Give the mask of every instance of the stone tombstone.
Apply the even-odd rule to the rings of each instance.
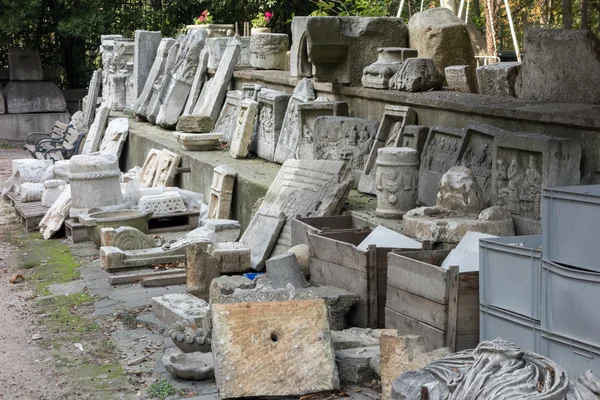
[[[140,196],[137,207],[140,211],[151,212],[155,215],[162,215],[188,211],[182,197],[177,191],[168,191],[160,194]]]
[[[301,128],[299,125],[298,105],[307,102],[312,101],[316,98],[312,80],[304,78],[296,86],[287,106],[276,148],[274,156],[274,162],[282,163],[290,157],[290,146],[289,142],[293,135],[294,131],[298,132]]]
[[[409,58],[418,57],[418,53],[416,50],[407,48],[395,48],[377,48],[378,58],[376,62],[368,66],[363,70],[363,74],[361,82],[362,86],[379,89],[389,89],[389,81],[398,70],[405,59]]]
[[[212,305],[213,337],[220,338],[212,343],[216,382],[222,398],[271,396],[301,396],[305,394],[335,390],[340,386],[329,324],[328,311],[325,301],[321,299],[313,300],[296,300],[276,302],[262,302]]]
[[[364,68],[375,62],[377,58],[377,49],[383,47],[407,47],[408,41],[408,31],[401,18],[379,17],[308,17],[306,24],[306,47],[309,58],[313,65],[313,75],[316,81],[345,83],[360,86]]]
[[[443,76],[436,71],[433,60],[425,58],[411,58],[403,62],[399,69],[389,82],[389,89],[412,92],[420,92],[441,89],[443,84]]]
[[[237,174],[237,172],[232,168],[226,165],[220,165],[214,168],[213,178],[211,186],[211,192],[209,202],[208,219],[228,219],[230,215],[234,184]]]
[[[5,111],[8,114],[41,113],[61,113],[66,112],[66,102],[61,90],[54,81],[9,81],[2,90],[3,96],[6,104]]]
[[[300,16],[302,17],[293,17],[291,26],[292,36],[292,42],[290,50],[290,76],[295,78],[308,77],[312,76],[312,64],[309,60],[307,49],[306,26],[309,17]]]
[[[9,77],[10,81],[40,81],[44,80],[43,69],[39,52],[37,49],[29,48],[21,48],[11,47],[8,51]]]
[[[183,111],[183,115],[187,115],[192,113],[198,99],[200,95],[207,78],[206,76],[208,63],[208,50],[206,44],[201,51],[199,57],[199,61],[191,88],[190,87],[190,92]]]
[[[411,108],[402,106],[386,105],[384,111],[381,123],[367,159],[357,188],[361,192],[376,195],[375,180],[377,152],[381,147],[397,147],[401,146],[401,138],[406,126],[411,125],[416,123],[416,112]]]
[[[164,66],[163,73],[159,75],[153,86],[149,101],[145,111],[144,117],[147,118],[150,123],[155,124],[161,105],[160,99],[161,95],[165,90],[172,70],[177,61],[182,48],[185,36],[180,36],[168,51]]]
[[[123,206],[123,199],[119,181],[121,174],[118,164],[118,156],[108,153],[94,153],[89,155],[77,155],[72,157],[69,164],[69,179],[72,196],[72,206],[70,212],[71,217],[75,217],[90,211],[108,211],[118,209]]]
[[[111,120],[107,127],[101,143],[98,150],[101,152],[113,154],[119,158],[129,132],[129,123],[127,118],[116,118]]]
[[[576,140],[530,133],[501,131],[496,133],[492,159],[495,161],[492,168],[492,204],[508,208],[513,217],[516,235],[526,235],[539,234],[541,230],[541,188],[578,185],[580,180],[581,144]]]
[[[436,203],[436,198],[441,177],[451,168],[457,165],[457,157],[462,145],[465,133],[463,129],[459,129],[446,127],[432,127],[429,132],[425,147],[421,155],[421,161],[419,171],[418,203],[433,207]]]
[[[220,268],[217,258],[212,255],[213,247],[212,243],[207,240],[202,240],[188,245],[185,250],[186,258],[186,292],[205,301],[209,301],[210,287],[212,280],[220,276]]]
[[[176,40],[171,38],[162,38],[156,51],[156,55],[151,68],[149,72],[145,83],[132,108],[133,112],[141,116],[145,116],[147,107],[148,107],[152,94],[153,88],[155,84],[165,73],[165,67],[168,53],[171,47],[175,44]]]
[[[447,8],[435,8],[416,13],[411,17],[408,23],[409,38],[410,46],[418,51],[419,57],[433,59],[434,66],[439,74],[443,76],[445,67],[453,65],[467,65],[471,67],[471,71],[475,72],[476,64],[475,55],[472,48],[471,41],[467,27],[464,22]]]
[[[158,165],[158,159],[161,151],[153,148],[149,151],[140,173],[138,181],[140,188],[147,188],[152,187],[156,174]]]
[[[227,39],[228,43],[222,59],[212,80],[210,85],[211,95],[204,98],[202,102],[198,101],[193,111],[193,115],[212,117],[216,122],[220,108],[224,101],[231,78],[232,78],[236,60],[240,53],[241,47],[241,38],[237,35],[232,38]]]
[[[156,118],[156,123],[164,128],[173,128],[177,123],[179,116],[183,113],[200,60],[200,54],[205,45],[206,35],[206,31],[202,29],[190,31],[187,36],[176,62],[168,77],[165,85],[159,96],[159,100],[161,104],[159,112]]]
[[[159,31],[152,31],[136,30],[135,34],[133,80],[133,91],[134,99],[137,99],[140,95],[150,74],[152,68],[156,57],[158,48],[162,40],[162,33]]]
[[[289,47],[289,39],[287,34],[265,33],[259,33],[251,35],[249,48],[250,58],[250,63],[254,68],[270,70],[284,70],[286,59],[286,53]]]
[[[477,93],[477,82],[473,73],[472,74],[471,66],[467,65],[453,65],[445,68],[444,73],[448,87],[457,92],[472,93]]]
[[[255,132],[253,136],[251,147],[251,151],[259,157],[269,161],[274,161],[274,156],[285,114],[288,103],[291,96],[283,92],[266,89],[262,89],[258,94],[258,107],[257,111],[258,117]]]
[[[491,203],[493,158],[494,140],[495,134],[501,130],[492,126],[470,121],[467,125],[465,135],[459,151],[457,155],[456,165],[469,168],[474,176],[482,194],[482,204],[483,208],[487,208]]]
[[[107,126],[109,116],[112,106],[104,101],[98,109],[93,122],[89,129],[84,141],[83,147],[80,153],[83,154],[90,154],[98,151],[101,142]]]
[[[207,42],[209,53],[208,68],[217,70],[226,52],[230,37],[218,37],[216,38],[210,38]],[[251,37],[247,36],[238,37],[240,48],[239,54],[234,58],[233,63],[235,69],[251,68],[250,59],[250,54],[249,50]]]
[[[523,61],[516,85],[516,94],[519,98],[540,100],[551,102],[600,104],[600,41],[596,35],[589,30],[554,29],[530,28],[525,31],[524,46],[527,50],[527,54]]]
[[[319,160],[345,161],[350,167],[354,175],[354,183],[357,185],[367,163],[371,149],[375,140],[380,122],[366,119],[349,117],[322,116],[316,119],[314,125],[314,135],[313,158]]]
[[[257,116],[257,102],[251,99],[241,100],[238,110],[238,113],[234,131],[230,146],[230,155],[234,158],[244,158],[248,155],[253,133],[254,133]]]
[[[251,100],[257,101],[258,99],[258,95],[262,89],[263,87],[262,85],[258,84],[243,84],[242,87],[242,95],[241,99],[244,100],[250,99]]]
[[[499,96],[514,97],[516,96],[515,89],[516,82],[522,63],[520,62],[502,62],[478,67],[477,66],[476,72],[479,94],[486,95]]]
[[[223,140],[228,143],[231,143],[231,139],[235,128],[235,124],[238,112],[239,105],[242,98],[242,93],[239,89],[227,92],[225,101],[222,108],[213,130],[223,134]]]
[[[416,207],[418,188],[419,152],[415,149],[404,147],[385,147],[378,150],[376,177],[377,203],[376,216],[387,218],[401,218],[408,211]]]
[[[152,187],[158,187],[163,186],[170,187],[174,185],[174,181],[177,169],[181,161],[181,156],[166,149],[162,149],[157,157],[156,172],[154,175],[154,179],[152,183]]]

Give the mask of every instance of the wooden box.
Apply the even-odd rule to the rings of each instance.
[[[352,231],[366,227],[374,228],[376,225],[356,216],[348,214],[347,215],[303,218],[299,216],[291,220],[291,240],[292,246],[303,244],[308,244],[308,233],[317,233],[331,231]]]
[[[385,311],[385,328],[397,329],[401,334],[412,334],[424,336],[433,348],[448,347],[456,351],[473,348],[479,343],[479,272],[471,272],[459,273],[459,266],[453,266],[445,270],[439,267],[448,254],[449,250],[408,251],[388,252],[387,273],[387,295]]]

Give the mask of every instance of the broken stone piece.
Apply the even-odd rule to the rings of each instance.
[[[98,151],[101,142],[108,123],[108,119],[111,109],[111,105],[104,101],[98,108],[94,119],[85,138],[80,154],[90,154]]]
[[[250,99],[245,99],[240,102],[237,118],[230,146],[230,155],[234,158],[244,158],[248,155],[253,134],[255,127],[257,115],[257,102]]]
[[[182,196],[176,191],[168,191],[161,194],[141,196],[138,203],[138,209],[147,212],[151,212],[156,215],[170,214],[187,211],[187,208],[184,203]]]
[[[186,353],[192,353],[197,352],[210,353],[211,349],[211,326],[210,313],[209,318],[204,320],[205,326],[198,325],[194,322],[188,319],[182,319],[171,325],[166,335],[171,338],[178,349]]]
[[[444,73],[448,87],[457,92],[469,93],[473,93],[477,92],[477,87],[475,77],[469,65],[453,65],[445,68]]]
[[[20,191],[20,196],[21,202],[28,202],[41,201],[44,189],[44,183],[34,183],[26,182],[21,184]]]
[[[305,244],[300,244],[290,248],[287,253],[293,253],[296,257],[297,260],[306,279],[309,279],[310,275],[310,255],[309,246]]]
[[[200,227],[186,234],[186,238],[205,238],[214,244],[226,242],[235,242],[239,237],[241,230],[241,226],[239,222],[235,220],[223,219],[208,219],[199,221]]]
[[[289,47],[289,39],[287,34],[267,33],[257,33],[251,35],[249,45],[250,63],[254,68],[270,70],[283,70],[285,65],[286,57],[286,53]]]
[[[421,92],[441,89],[443,82],[443,76],[436,71],[433,60],[426,58],[409,58],[402,64],[394,76],[389,80],[389,88],[402,91],[415,92]]]
[[[465,167],[458,166],[450,168],[441,178],[437,199],[437,206],[456,212],[457,216],[473,214],[478,214],[482,209],[482,197],[480,189],[471,170]]]
[[[233,194],[234,183],[237,175],[237,172],[232,168],[226,165],[220,165],[214,168],[213,178],[211,186],[211,193],[209,201],[208,219],[228,219],[231,211],[231,205]]]
[[[219,133],[185,133],[175,132],[174,134],[184,150],[195,151],[204,151],[213,150],[218,142],[223,138],[223,134]]]
[[[233,398],[255,396],[295,396],[337,389],[340,385],[330,333],[327,308],[323,300],[306,300],[278,302],[225,304],[212,304],[213,324],[213,337],[219,338],[212,344],[215,368],[215,376],[220,394],[223,398]],[[256,363],[256,357],[260,357],[261,363]]]
[[[151,298],[154,314],[160,321],[168,325],[174,324],[178,321],[183,319],[191,321],[199,327],[206,327],[210,329],[211,323],[210,307],[207,302],[189,294],[177,293],[173,293]]]
[[[176,348],[166,348],[162,358],[162,362],[168,372],[179,378],[189,380],[207,380],[214,378],[214,368],[213,357],[211,353],[196,352],[190,353],[185,353]]]
[[[210,241],[199,241],[186,246],[186,291],[191,294],[203,300],[208,301],[209,297],[210,284],[214,278],[220,277],[220,269],[219,260],[212,254],[213,246]]]
[[[385,147],[378,150],[376,178],[377,202],[376,215],[380,217],[389,218],[400,218],[406,212],[415,207],[417,199],[418,189],[418,176],[419,154],[415,149],[403,147]]]
[[[303,288],[309,286],[309,283],[306,279],[296,258],[295,254],[286,253],[269,259],[265,262],[270,285],[275,289],[284,288],[288,283],[297,288]]]
[[[114,155],[118,158],[120,158],[124,144],[129,132],[129,123],[127,118],[115,118],[109,122],[98,150],[103,153],[109,153]]]
[[[44,182],[44,189],[41,200],[44,207],[51,207],[53,203],[57,200],[61,193],[65,190],[67,185],[65,181],[60,179],[52,179]]]
[[[514,97],[516,96],[515,87],[517,79],[522,63],[520,62],[501,62],[478,67],[477,66],[476,73],[479,91],[479,94],[486,95],[499,96]]]
[[[188,133],[211,133],[214,124],[214,120],[209,116],[183,115],[179,117],[176,127],[176,130],[181,132]]]
[[[335,351],[336,361],[340,380],[355,383],[361,383],[370,381],[378,376],[371,366],[371,362],[372,358],[379,355],[380,349],[378,345],[370,347],[353,348]]]
[[[123,226],[117,228],[101,228],[101,246],[112,246],[122,250],[138,250],[158,247],[159,245],[156,241],[135,227]]]
[[[210,287],[209,298],[209,303],[212,304],[214,300],[222,296],[228,296],[233,294],[236,289],[253,289],[257,284],[244,276],[236,275],[230,276],[224,275],[212,280]]]
[[[414,57],[418,57],[418,53],[415,49],[401,48],[377,48],[378,58],[376,62],[366,67],[363,71],[362,82],[362,86],[380,89],[389,89],[389,81],[398,70],[405,59]]]
[[[62,226],[65,220],[69,215],[71,204],[71,186],[68,185],[58,198],[48,210],[42,219],[39,225],[40,227],[40,233],[42,233],[45,240],[50,239]]]
[[[332,338],[335,351],[336,350],[340,350],[364,347],[379,346],[379,340],[382,334],[386,334],[397,335],[397,330],[391,329],[375,329],[354,327],[338,331],[332,331]]]
[[[222,133],[224,142],[230,143],[237,119],[239,104],[242,98],[242,90],[231,90],[226,93],[226,97],[218,118],[215,123],[213,131]],[[205,85],[206,87],[210,81]]]

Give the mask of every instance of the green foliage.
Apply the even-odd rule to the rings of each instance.
[[[331,15],[348,16],[361,16],[365,17],[388,16],[392,14],[392,0],[311,0],[318,8],[310,14],[313,16],[327,16]]]
[[[169,396],[177,393],[176,389],[173,386],[170,382],[165,379],[161,379],[160,381],[156,382],[149,386],[147,391],[149,396],[153,397],[158,398],[162,400]]]

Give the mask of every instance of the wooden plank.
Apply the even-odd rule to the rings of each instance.
[[[351,244],[357,247],[373,230],[369,228],[364,228],[368,230],[345,230],[327,231],[323,230],[317,235],[329,238],[338,241]]]
[[[351,244],[338,241],[315,234],[309,233],[308,235],[310,252],[312,257],[335,264],[342,265],[360,272],[366,273],[367,263],[367,253],[360,250]]]
[[[168,269],[170,270],[141,273],[120,275],[115,275],[109,276],[108,280],[109,284],[114,285],[133,283],[138,282],[146,278],[157,277],[161,277],[179,274],[186,271],[182,268]]]
[[[400,335],[422,335],[432,350],[445,346],[445,332],[430,326],[387,308],[385,310],[385,327],[388,329],[397,329]]]
[[[368,307],[369,323],[369,327],[376,329],[378,326],[378,285],[377,252],[376,245],[369,245],[368,248],[367,282]]]
[[[465,272],[460,274],[459,283],[459,291],[479,290],[479,271],[473,272]]]
[[[172,275],[165,276],[145,278],[141,280],[141,285],[145,287],[154,287],[174,285],[179,285],[186,284],[186,273],[181,273]]]
[[[479,307],[479,291],[473,290],[465,291],[459,290],[458,297],[457,335],[472,334],[479,334],[479,327],[480,329],[479,320],[480,316]]]
[[[457,328],[458,320],[458,308],[459,286],[459,266],[449,266],[447,277],[447,285],[448,291],[447,296],[448,300],[447,311],[447,323],[446,346],[455,351],[456,347]]]
[[[415,294],[390,286],[388,286],[386,301],[386,307],[416,320],[444,331],[448,329],[447,320],[447,305],[441,304]]]
[[[394,249],[393,253],[401,255],[416,260],[437,266],[441,266],[446,257],[448,256],[451,250],[447,249],[439,250],[430,250],[408,249]]]
[[[388,290],[392,287],[409,292],[441,304],[447,304],[447,294],[446,281],[447,271],[439,267],[406,257],[402,255],[393,253],[388,253],[388,267],[387,280]]]
[[[479,334],[467,334],[463,335],[458,335],[456,343],[456,351],[459,351],[476,348],[480,341]]]

